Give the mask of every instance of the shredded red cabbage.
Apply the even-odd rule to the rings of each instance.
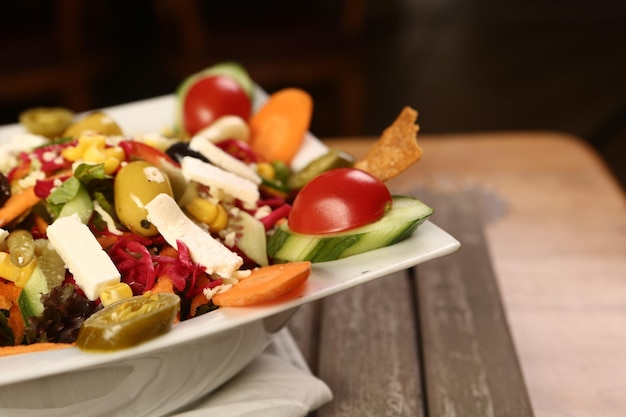
[[[178,256],[174,257],[159,254],[159,250],[152,239],[129,233],[123,236],[108,249],[109,255],[121,273],[122,281],[128,284],[136,295],[141,294],[153,288],[158,277],[166,275],[172,279],[175,290],[182,293],[186,291],[190,293],[194,291],[198,275],[204,272],[204,267],[192,261],[187,247],[182,241],[177,241]]]
[[[260,220],[263,224],[266,231],[269,230],[275,226],[276,222],[283,218],[287,218],[289,214],[292,207],[288,204],[284,204],[274,210],[269,214],[261,219]]]

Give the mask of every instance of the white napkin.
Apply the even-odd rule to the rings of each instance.
[[[329,388],[324,382],[312,375],[302,355],[286,327],[276,334],[272,343],[262,354],[230,381],[195,404],[189,409],[172,415],[171,417],[303,417],[332,399],[332,394]]]

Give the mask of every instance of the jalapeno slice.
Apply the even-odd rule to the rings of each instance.
[[[24,125],[29,132],[52,138],[59,136],[68,128],[72,122],[74,117],[74,113],[68,109],[60,107],[39,107],[26,110],[19,115],[19,122]]]
[[[287,181],[290,188],[297,190],[301,189],[304,185],[316,176],[332,169],[348,167],[353,166],[354,162],[352,156],[336,149],[330,149],[327,153],[323,154],[317,158],[313,160],[301,170],[297,172]]]
[[[86,351],[103,352],[114,351],[132,347],[166,333],[170,330],[180,308],[180,299],[177,295],[168,293],[159,293],[136,296],[116,302],[95,313],[86,320],[81,327],[76,343],[79,348]]]

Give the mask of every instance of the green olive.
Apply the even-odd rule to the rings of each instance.
[[[77,346],[83,350],[97,352],[114,351],[134,346],[166,333],[170,330],[180,308],[180,297],[171,293],[157,293],[140,295],[118,301],[98,311],[85,320],[81,327],[76,342]]]
[[[147,211],[144,206],[159,194],[164,193],[173,196],[172,190],[168,176],[159,168],[145,161],[138,160],[130,162],[121,168],[115,178],[114,185],[114,194],[116,213],[120,221],[131,231],[144,236],[152,236],[157,234],[157,230],[147,219]]]
[[[19,121],[29,132],[47,137],[52,139],[61,135],[70,125],[74,117],[74,113],[68,109],[60,107],[38,107],[23,111],[19,116]]]
[[[122,135],[123,133],[120,127],[112,118],[102,111],[94,111],[87,115],[68,127],[63,133],[63,137],[79,137],[83,132],[90,131],[94,131],[101,134],[109,136]]]

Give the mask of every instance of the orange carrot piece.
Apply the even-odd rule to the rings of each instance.
[[[20,354],[37,352],[60,349],[67,348],[75,346],[75,344],[45,342],[47,343],[36,343],[28,345],[24,345],[10,346],[0,347],[0,357],[13,355]]]
[[[286,88],[273,93],[259,110],[258,112],[252,115],[249,121],[250,131],[250,145],[254,152],[261,156],[265,161],[281,161],[288,164],[300,148],[310,125],[313,108],[313,99],[306,91],[295,88]]]
[[[175,293],[172,279],[168,275],[163,275],[158,277],[154,286],[150,291],[155,294],[158,293]]]
[[[196,317],[196,312],[199,307],[208,303],[207,299],[203,292],[201,292],[192,297],[190,305],[190,314],[189,312],[190,317]],[[204,274],[200,274],[197,279],[196,284],[197,287],[203,287],[210,282],[210,278]]]
[[[175,294],[173,281],[168,275],[163,275],[158,277],[155,284],[149,292],[153,294],[162,293],[170,293]],[[174,323],[180,322],[180,313],[179,311],[174,321]]]
[[[311,262],[307,261],[269,265],[267,266],[254,269],[248,277],[240,280],[239,283],[227,291],[223,293],[215,295],[212,299],[214,304],[222,307],[233,306],[244,306],[257,304],[275,299],[295,289],[305,282],[311,271]]]
[[[203,292],[201,292],[192,297],[190,305],[190,314],[189,312],[190,317],[195,317],[197,309],[201,306],[208,303],[208,301],[206,297]]]
[[[21,288],[17,287],[13,282],[6,282],[0,281],[0,309],[8,310],[13,306],[11,305],[17,304],[17,301],[21,292]]]
[[[4,226],[17,218],[40,201],[41,199],[35,193],[33,185],[16,194],[12,194],[2,207],[0,209],[0,226]]]
[[[33,216],[33,225],[36,230],[42,235],[45,236],[47,230],[48,224],[48,222],[40,215],[37,214]]]
[[[119,236],[114,235],[110,234],[104,234],[106,235],[101,235],[96,238],[98,242],[103,249],[106,249],[110,247],[119,240]]]
[[[17,303],[13,305],[9,311],[8,326],[12,329],[13,333],[14,344],[17,345],[21,344],[24,337],[25,331],[25,323],[18,305]]]
[[[171,246],[167,245],[161,249],[159,254],[163,256],[165,256],[177,258],[178,256],[178,251],[174,248]]]
[[[25,324],[20,310],[18,304],[18,299],[22,290],[22,289],[18,287],[12,282],[0,282],[0,308],[9,311],[8,324],[9,328],[12,330],[15,344],[20,344],[24,336],[25,330]]]

